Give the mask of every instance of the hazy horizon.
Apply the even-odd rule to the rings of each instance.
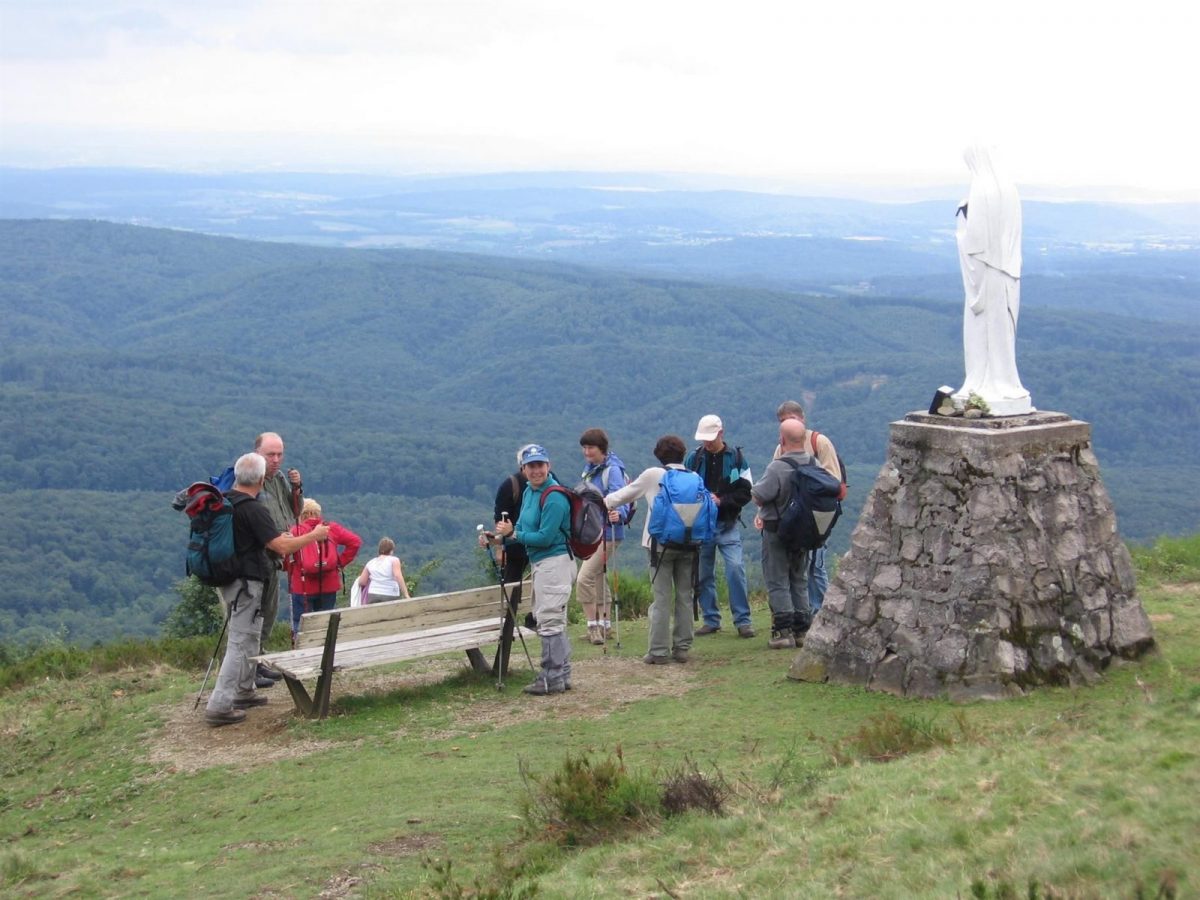
[[[0,12],[0,165],[27,167],[117,167],[209,172],[349,172],[393,175],[525,172],[677,173],[679,178],[722,179],[745,189],[861,197],[968,183],[962,148],[979,138],[996,146],[1009,174],[1030,196],[1200,201],[1200,124],[1188,113],[1200,72],[1192,44],[1200,22],[1194,3],[1148,0],[1134,9],[1123,3],[1015,0],[1002,8],[935,0],[914,7],[864,0],[828,7],[749,0],[736,9],[708,2],[614,0],[602,6],[529,0],[392,3],[381,0],[351,0],[339,5],[219,0],[200,6],[180,0],[5,0]]]

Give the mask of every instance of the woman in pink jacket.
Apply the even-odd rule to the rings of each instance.
[[[336,595],[342,584],[341,570],[353,561],[362,544],[361,538],[353,532],[335,522],[322,523],[321,507],[313,498],[305,498],[298,523],[292,530],[292,535],[304,535],[320,524],[328,524],[330,536],[326,541],[310,544],[288,559],[289,585],[291,596],[291,621],[293,641],[299,629],[302,613],[331,610],[336,606]]]

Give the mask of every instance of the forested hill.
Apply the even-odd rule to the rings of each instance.
[[[410,565],[438,556],[445,561],[428,586],[456,586],[476,572],[469,542],[520,442],[546,442],[559,472],[572,478],[579,470],[578,433],[593,424],[605,427],[633,473],[650,463],[652,439],[667,430],[689,437],[700,414],[718,412],[757,470],[774,444],[773,408],[789,396],[806,402],[813,425],[833,436],[854,474],[859,504],[885,452],[888,422],[926,403],[936,386],[961,379],[961,310],[957,303],[919,298],[843,299],[629,276],[570,266],[423,251],[330,249],[250,242],[95,222],[9,220],[0,222],[0,481],[6,512],[0,544],[0,628],[27,638],[64,624],[75,639],[151,630],[169,605],[185,524],[167,505],[172,491],[226,465],[263,429],[280,430],[311,494],[372,544],[384,530],[399,537]],[[1031,308],[1021,318],[1018,361],[1037,405],[1093,421],[1098,453],[1128,538],[1196,529],[1200,326]]]

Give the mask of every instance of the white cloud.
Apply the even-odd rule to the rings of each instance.
[[[1190,4],[1150,0],[1141,4],[1012,2],[986,5],[938,0],[917,4],[854,0],[841,4],[625,0],[588,5],[533,0],[409,2],[222,2],[74,3],[10,0],[0,7],[0,111],[5,136],[0,162],[33,162],[91,155],[93,162],[209,166],[218,147],[222,165],[417,169],[578,168],[683,170],[785,178],[846,176],[925,180],[963,178],[960,148],[978,134],[999,144],[1020,182],[1200,188],[1194,162],[1200,149],[1192,96],[1199,74],[1193,45],[1200,18]]]

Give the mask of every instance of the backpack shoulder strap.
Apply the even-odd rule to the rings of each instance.
[[[691,471],[699,473],[701,468],[704,453],[706,452],[702,445],[695,448],[692,455],[692,461],[689,467]]]

